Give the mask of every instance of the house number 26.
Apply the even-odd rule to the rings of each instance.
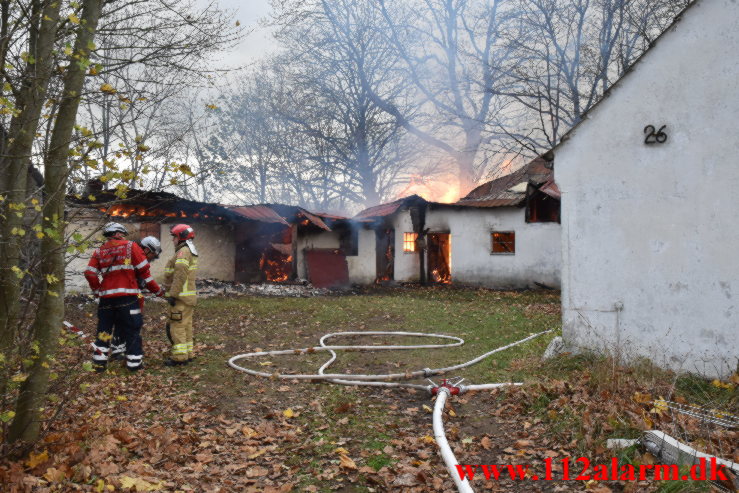
[[[652,125],[648,125],[644,128],[644,132],[646,135],[644,142],[646,144],[654,144],[658,143],[661,144],[667,141],[667,135],[664,131],[667,125],[664,125],[655,132],[655,127]]]

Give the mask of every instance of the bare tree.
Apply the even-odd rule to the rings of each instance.
[[[553,0],[519,0],[520,18],[528,34],[525,39],[510,38],[518,63],[512,74],[516,82],[513,90],[507,93],[515,99],[524,116],[518,120],[526,125],[522,128],[509,127],[503,130],[531,154],[537,154],[556,145],[563,134],[579,121],[584,113],[596,103],[610,87],[650,45],[654,38],[661,33],[679,11],[686,6],[689,0],[634,1],[624,0],[571,0],[564,2]]]
[[[391,101],[370,90],[374,101],[408,131],[426,143],[444,152],[453,159],[462,193],[472,188],[488,164],[481,159],[481,149],[495,137],[488,130],[493,122],[497,121],[505,103],[498,95],[508,84],[507,71],[511,63],[512,49],[504,42],[506,33],[518,33],[516,20],[517,10],[510,8],[510,2],[499,0],[476,2],[468,0],[421,0],[409,3],[380,0],[378,5],[384,21],[383,31],[402,60],[402,74],[413,90],[413,97],[419,101],[420,109],[412,115],[402,111]]]

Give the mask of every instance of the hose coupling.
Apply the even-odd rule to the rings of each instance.
[[[432,395],[437,395],[441,388],[445,388],[452,395],[459,395],[461,392],[461,388],[455,385],[449,384],[448,379],[443,379],[440,385],[432,388],[431,391]]]

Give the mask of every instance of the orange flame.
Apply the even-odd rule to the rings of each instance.
[[[274,282],[284,282],[288,280],[292,271],[292,256],[287,256],[277,253],[268,256],[267,252],[262,254],[260,261],[260,268],[265,274],[267,281]]]
[[[451,282],[451,277],[450,273],[440,274],[438,269],[434,269],[431,273],[432,278],[435,283],[446,284],[450,284]]]
[[[414,194],[418,195],[429,201],[443,203],[453,203],[460,199],[461,193],[457,178],[450,175],[442,175],[435,177],[419,175],[414,175],[409,178],[409,184],[398,195],[399,198]]]
[[[114,217],[120,217],[127,218],[132,216],[139,217],[177,217],[178,213],[154,209],[148,209],[142,206],[138,206],[118,204],[107,208],[99,208],[100,211]],[[180,211],[179,217],[188,217],[184,212]]]

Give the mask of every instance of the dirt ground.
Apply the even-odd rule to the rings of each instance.
[[[617,367],[607,361],[567,356],[542,364],[539,356],[559,328],[559,296],[552,292],[502,292],[474,289],[413,288],[376,288],[348,295],[289,298],[246,296],[202,299],[196,313],[196,361],[185,367],[169,368],[162,365],[168,346],[163,336],[164,305],[152,302],[146,306],[145,371],[131,375],[115,364],[102,376],[81,370],[88,355],[82,343],[71,338],[63,347],[53,409],[43,441],[20,458],[0,462],[0,481],[12,491],[273,491],[457,491],[437,453],[432,428],[432,398],[426,392],[406,389],[377,389],[255,377],[234,370],[225,363],[231,357],[245,352],[317,346],[321,334],[344,331],[400,330],[457,335],[468,341],[461,348],[342,354],[330,371],[360,373],[397,373],[458,363],[536,332],[551,328],[555,331],[454,374],[474,383],[521,381],[526,385],[453,396],[444,414],[448,439],[461,464],[531,465],[526,480],[511,480],[505,471],[498,480],[486,480],[480,472],[471,483],[479,491],[586,491],[712,491],[704,482],[680,482],[574,480],[534,481],[531,476],[544,477],[544,462],[551,459],[554,478],[562,477],[562,460],[586,457],[594,463],[608,463],[615,454],[604,447],[607,437],[631,438],[669,416],[655,412],[651,397],[668,393],[680,399],[673,378],[656,370]],[[248,367],[269,373],[314,372],[328,358],[326,353],[253,358]],[[94,304],[75,299],[68,309],[69,320],[88,333],[94,332]],[[649,463],[650,458],[634,448],[618,453],[623,464]],[[418,344],[427,340],[373,336],[372,344]],[[734,405],[735,388],[709,387],[705,389]],[[340,337],[331,344],[367,343],[367,338]],[[734,448],[737,435],[725,437]],[[581,466],[574,464],[571,475],[576,476]]]

